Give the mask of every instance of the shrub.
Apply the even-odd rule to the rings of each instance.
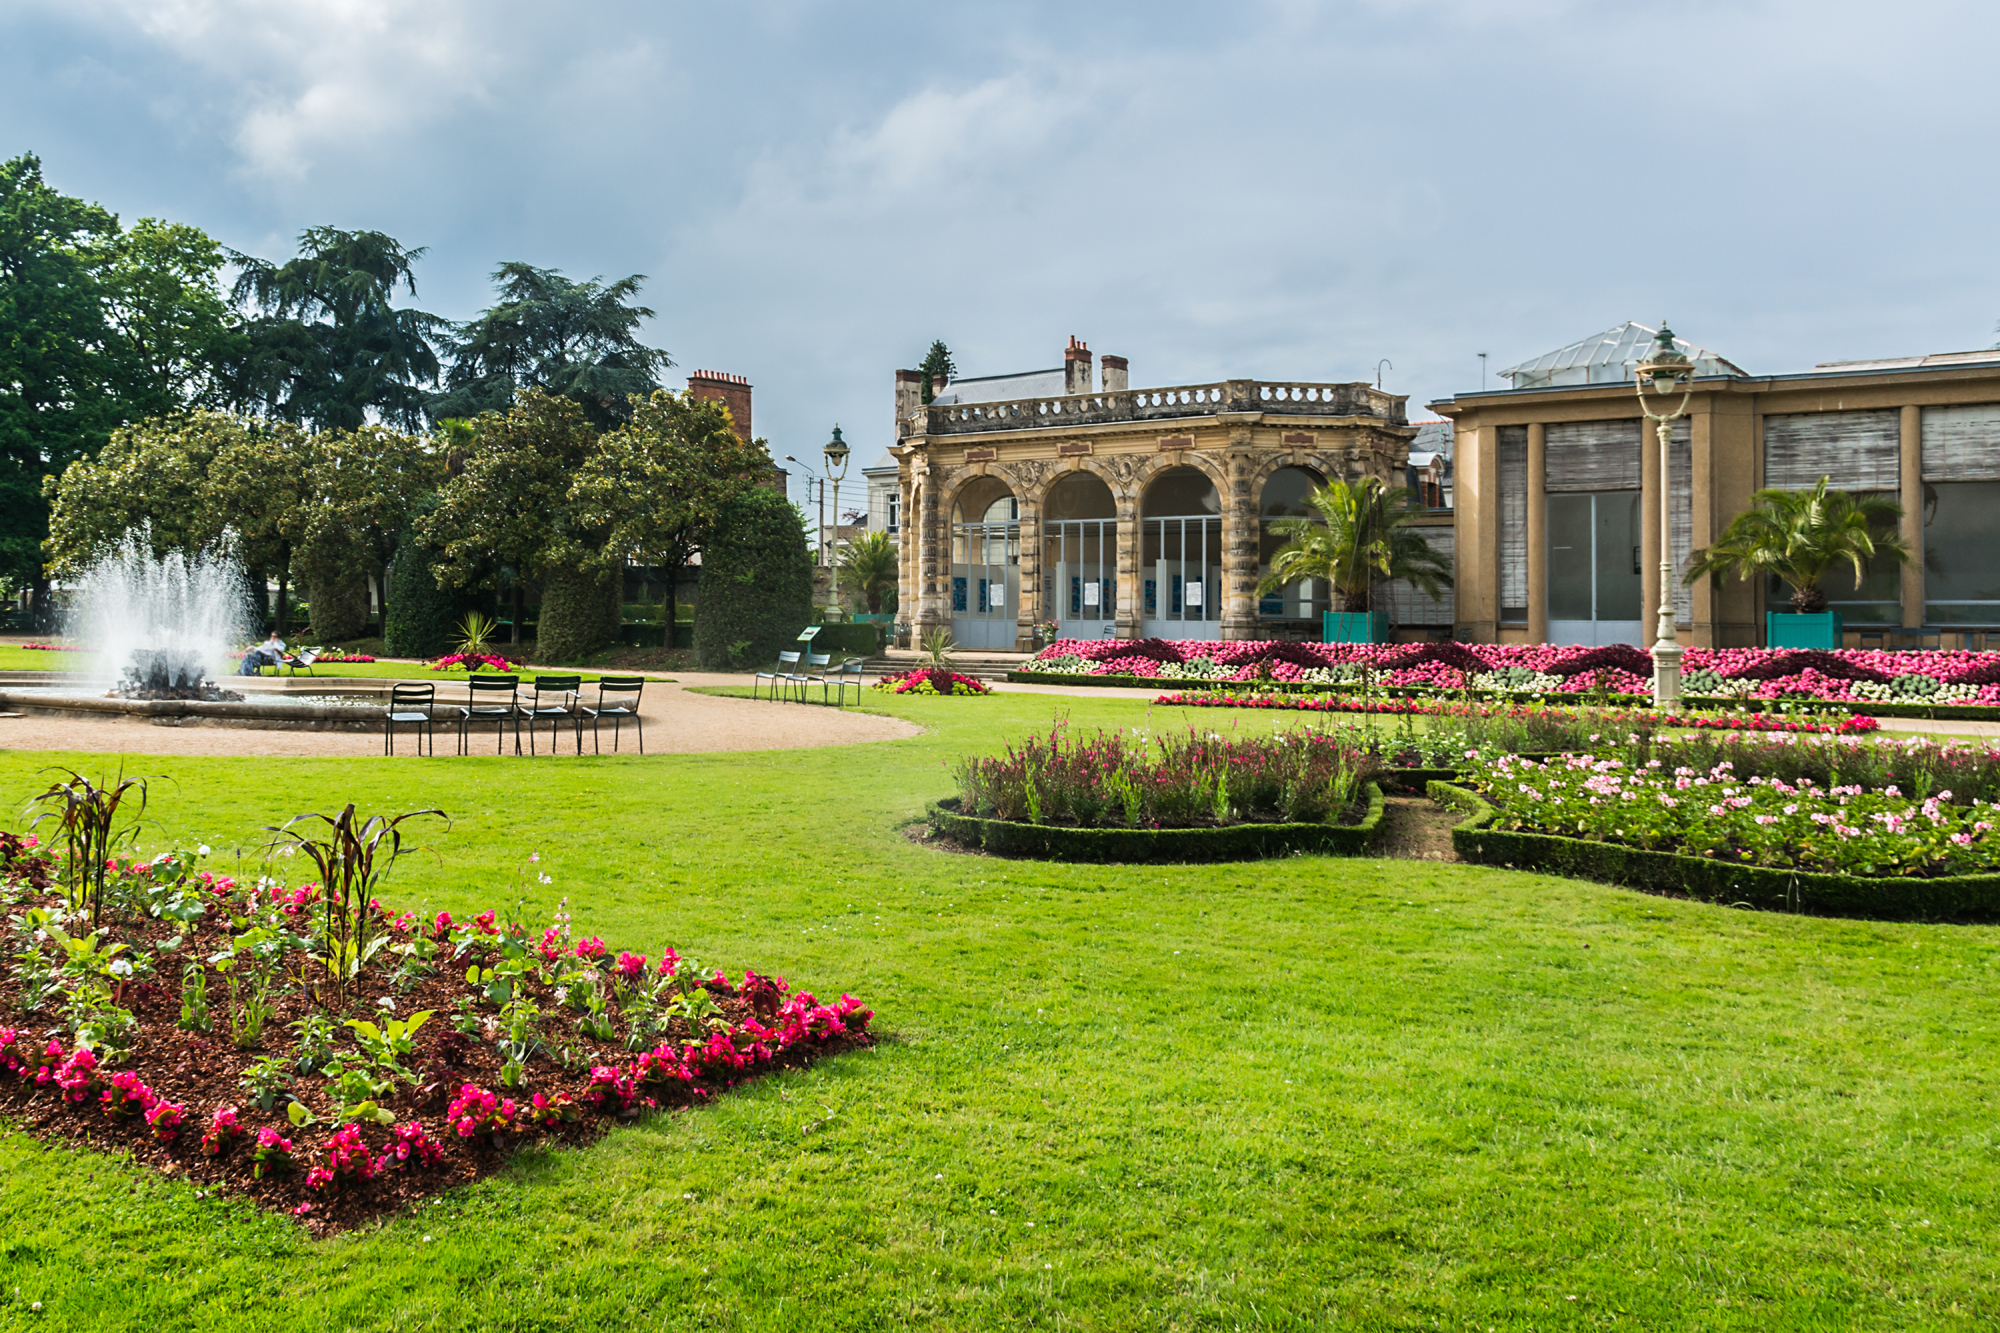
[[[535,660],[549,664],[579,665],[592,654],[619,640],[621,607],[619,579],[583,568],[551,569],[544,581]]]
[[[412,525],[406,525],[388,575],[388,602],[384,614],[384,633],[388,655],[426,660],[444,653],[452,645],[455,625],[467,608],[465,595],[439,587],[431,568],[441,554],[418,540]]]
[[[736,670],[769,664],[795,640],[811,614],[812,570],[800,511],[776,492],[759,487],[724,507],[703,556],[694,619],[695,652],[701,668],[711,670]]]

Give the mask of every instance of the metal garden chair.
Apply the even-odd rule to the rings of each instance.
[[[772,682],[772,690],[771,699],[776,701],[781,684],[791,680],[802,655],[797,651],[786,651],[779,653],[777,663],[771,672],[756,672],[753,681],[753,699],[757,698],[761,682],[767,679]]]
[[[594,753],[601,753],[598,740],[598,729],[602,721],[608,719],[614,721],[614,754],[618,749],[622,720],[632,720],[638,733],[639,753],[643,755],[643,723],[639,712],[640,698],[644,683],[643,677],[604,677],[599,680],[600,691],[595,707],[581,707],[580,714],[592,720]]]
[[[325,650],[320,648],[306,648],[295,654],[281,654],[280,668],[287,670],[295,676],[302,669],[309,675],[314,675],[313,665],[323,654]]]
[[[430,740],[430,755],[435,756],[434,715],[435,685],[428,683],[400,683],[392,685],[389,703],[385,712],[385,755],[394,755],[395,724],[404,723],[416,725],[419,757],[424,754],[424,741],[427,734]]]
[[[828,684],[825,672],[831,661],[831,654],[815,654],[808,652],[805,657],[805,669],[788,677],[788,682],[796,686],[800,703],[806,702],[809,685],[816,683],[821,685],[823,693],[823,703],[826,697]]]
[[[865,670],[865,659],[858,657],[845,660],[834,674],[835,685],[838,692],[835,697],[835,707],[843,706],[845,690],[851,683],[857,694],[857,703],[864,698],[864,686],[862,678]]]
[[[557,729],[563,719],[572,721],[577,755],[581,753],[581,675],[540,675],[533,679],[531,701],[521,707],[520,712],[528,727],[530,756],[535,754],[535,729],[538,722],[545,719],[550,721],[552,755],[557,750]]]
[[[474,723],[490,721],[496,724],[496,754],[502,753],[501,744],[505,726],[510,720],[514,725],[517,756],[520,748],[520,738],[518,698],[519,680],[518,675],[488,676],[474,674],[468,681],[468,704],[460,709],[459,727],[459,755],[468,754],[470,728]]]

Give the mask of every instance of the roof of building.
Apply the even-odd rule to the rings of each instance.
[[[1448,459],[1453,456],[1454,422],[1438,419],[1414,423],[1417,428],[1417,435],[1410,441],[1411,461],[1416,464],[1416,454],[1440,455]]]
[[[864,476],[887,472],[892,474],[898,472],[899,467],[895,459],[886,452],[877,462],[861,470]]]
[[[951,379],[934,400],[939,405],[1002,402],[1035,397],[1064,395],[1067,391],[1065,369],[1059,366],[1053,369],[1022,372],[1005,375],[959,378]]]
[[[1817,363],[1813,370],[1836,372],[1858,372],[1952,367],[2000,363],[2000,347],[1979,350],[1908,357]]]
[[[1643,359],[1660,328],[1629,321],[1604,332],[1497,372],[1510,381],[1513,389],[1522,389],[1624,381],[1632,379],[1631,367]],[[1694,362],[1697,375],[1742,375],[1748,373],[1715,353],[1676,337],[1674,345]]]

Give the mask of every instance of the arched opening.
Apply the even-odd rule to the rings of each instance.
[[[959,493],[952,514],[952,564],[950,592],[953,639],[967,648],[1012,649],[1016,641],[1016,619],[1019,601],[1019,502],[1005,484],[992,476],[970,480]]]
[[[1207,475],[1194,467],[1179,466],[1160,473],[1145,490],[1141,508],[1141,612],[1145,636],[1174,639],[1216,639],[1220,637],[1222,574],[1222,542],[1219,494]]]
[[[1325,484],[1324,478],[1312,469],[1290,466],[1278,469],[1264,484],[1259,504],[1259,580],[1267,574],[1275,554],[1289,540],[1277,530],[1277,524],[1285,520],[1307,519],[1318,521],[1318,514],[1310,503],[1310,495]],[[1331,608],[1331,586],[1325,579],[1306,579],[1297,581],[1258,599],[1259,617],[1268,620],[1307,622],[1308,637],[1317,637],[1323,613]]]
[[[1061,638],[1100,639],[1116,636],[1116,504],[1108,485],[1093,473],[1080,470],[1059,478],[1050,488],[1044,505],[1043,542],[1043,616],[1056,621]]]

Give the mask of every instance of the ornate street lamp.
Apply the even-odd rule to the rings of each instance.
[[[827,476],[833,483],[833,509],[835,521],[831,550],[832,569],[831,600],[835,607],[840,606],[838,586],[838,531],[841,519],[839,499],[839,488],[847,466],[850,450],[843,441],[840,427],[836,423],[831,439],[823,448]]]
[[[1683,652],[1677,640],[1674,619],[1674,575],[1672,557],[1670,493],[1670,444],[1673,421],[1684,415],[1691,399],[1694,368],[1688,357],[1676,348],[1674,336],[1664,320],[1654,345],[1635,369],[1635,385],[1644,415],[1655,422],[1660,456],[1660,598],[1653,656],[1655,667],[1655,707],[1663,708],[1678,704],[1681,696],[1681,663]],[[1657,411],[1655,406],[1664,408],[1676,391],[1683,396],[1671,411]]]

